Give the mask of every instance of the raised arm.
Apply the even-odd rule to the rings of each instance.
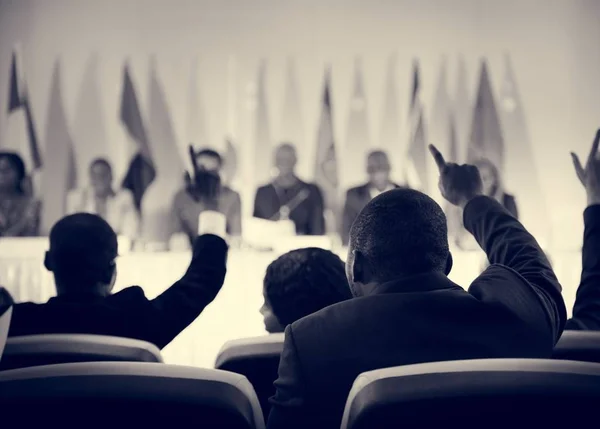
[[[584,219],[585,227],[582,252],[582,272],[571,319],[566,323],[566,329],[573,330],[600,330],[600,161],[598,157],[598,147],[600,143],[600,130],[598,130],[590,153],[585,168],[581,164],[577,155],[572,154],[576,172],[579,179],[586,191],[588,205],[584,213]]]
[[[501,204],[490,198],[481,195],[481,180],[478,170],[474,166],[445,163],[442,155],[432,146],[431,151],[440,170],[440,189],[444,197],[451,203],[463,207],[464,211],[463,216],[465,228],[473,235],[486,254],[491,265],[473,284],[469,291],[482,301],[498,303],[510,309],[522,319],[538,326],[550,326],[555,341],[561,335],[566,319],[566,312],[561,292],[561,287],[544,253],[534,238]]]

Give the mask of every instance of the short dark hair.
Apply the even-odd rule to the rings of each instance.
[[[367,260],[377,277],[381,279],[390,279],[400,276],[445,270],[449,254],[447,222],[444,212],[434,200],[419,191],[408,189],[396,189],[384,193],[371,200],[360,213],[351,227],[350,236],[350,248],[359,251]]]
[[[279,257],[268,266],[264,280],[264,290],[266,299],[278,321],[285,326],[335,303],[343,301],[352,297],[345,273],[345,264],[339,257],[330,251],[318,248],[304,248],[291,251]]]
[[[96,158],[90,163],[90,167],[89,168],[91,169],[97,165],[101,165],[106,167],[107,168],[112,172],[112,166],[108,160],[104,158]]]
[[[12,165],[16,172],[17,176],[17,192],[21,194],[25,194],[25,190],[23,188],[23,182],[27,176],[25,164],[22,158],[18,153],[10,151],[0,151],[0,159],[6,159]]]
[[[215,150],[206,148],[202,149],[195,154],[196,158],[203,156],[211,157],[217,159],[219,166],[223,166],[223,160],[222,156]]]
[[[86,213],[77,213],[65,217],[58,221],[52,228],[50,232],[50,248],[48,252],[48,261],[49,267],[63,287],[75,292],[81,293],[86,292],[85,288],[93,287],[100,283],[110,283],[108,276],[118,254],[118,243],[116,234],[107,222],[97,215]]]

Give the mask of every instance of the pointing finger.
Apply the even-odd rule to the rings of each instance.
[[[434,145],[430,144],[429,147],[430,152],[432,155],[440,172],[446,167],[446,163],[443,156],[440,152]]]
[[[581,183],[584,183],[584,179],[585,173],[584,169],[578,157],[575,153],[571,152],[571,155],[576,173]]]

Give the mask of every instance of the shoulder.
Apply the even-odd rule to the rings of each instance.
[[[262,194],[268,192],[269,192],[273,189],[273,185],[271,184],[264,184],[266,185],[259,186],[257,189],[257,194]]]
[[[150,302],[148,301],[142,288],[138,286],[130,286],[106,298],[106,302],[112,304],[118,303],[123,304],[137,304]]]
[[[367,184],[363,184],[363,185],[356,186],[351,188],[347,190],[346,195],[349,196],[360,195],[365,192],[368,186]]]

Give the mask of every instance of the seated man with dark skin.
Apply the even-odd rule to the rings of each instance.
[[[263,284],[264,304],[260,310],[264,318],[265,329],[270,333],[283,333],[286,326],[308,315],[318,311],[326,307],[351,298],[351,294],[345,274],[345,263],[336,255],[330,251],[319,248],[304,248],[291,251],[279,257],[268,266]]]
[[[116,276],[117,236],[107,222],[97,215],[78,213],[64,218],[55,224],[50,233],[50,247],[45,258],[45,267],[54,274],[57,296],[42,304],[32,303],[15,304],[9,336],[60,333],[94,334],[125,337],[147,341],[162,349],[199,316],[206,306],[213,301],[223,284],[226,272],[226,262],[228,247],[224,239],[225,221],[222,217],[222,229],[211,230],[208,221],[203,234],[198,236],[194,242],[192,259],[184,276],[153,300],[147,299],[141,286],[132,286],[111,294]],[[223,217],[220,213],[212,212],[208,216]]]
[[[358,216],[351,228],[346,273],[354,298],[328,307],[287,326],[268,425],[268,429],[339,428],[347,396],[356,377],[366,371],[396,366],[439,361],[493,358],[550,358],[566,322],[566,311],[559,283],[544,253],[535,240],[517,220],[497,201],[482,194],[482,180],[476,167],[446,163],[440,153],[432,147],[432,152],[440,171],[440,190],[447,201],[464,208],[464,223],[486,253],[491,264],[466,290],[447,278],[453,265],[449,250],[446,219],[443,210],[433,199],[418,191],[407,189],[389,190],[371,200]]]

